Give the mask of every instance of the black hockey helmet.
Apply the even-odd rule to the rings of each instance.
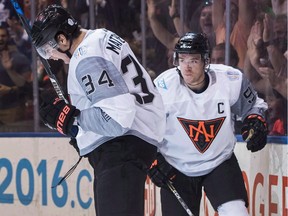
[[[179,63],[178,58],[179,58],[178,54],[180,53],[191,54],[201,54],[201,59],[203,59],[205,64],[209,64],[210,52],[210,48],[208,39],[204,33],[193,33],[189,32],[184,35],[184,36],[180,38],[175,46],[173,58],[173,64],[178,67]]]
[[[70,13],[66,11],[63,7],[59,5],[54,4],[50,5],[38,14],[36,18],[31,30],[32,41],[36,47],[37,50],[40,55],[45,58],[45,49],[39,49],[45,45],[54,48],[58,45],[55,39],[58,33],[63,33],[66,37],[70,39],[72,34],[78,28],[78,24],[76,20],[72,17]]]

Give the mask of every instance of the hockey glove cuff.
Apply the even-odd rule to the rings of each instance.
[[[157,156],[156,160],[153,163],[148,171],[148,175],[153,183],[157,186],[167,188],[167,183],[168,181],[173,182],[176,176],[176,172],[175,168],[170,165],[165,159],[162,155],[163,154],[158,153]]]
[[[243,126],[241,130],[241,135],[242,133],[243,140],[247,142],[247,149],[251,151],[251,152],[255,152],[260,150],[264,148],[267,142],[267,132],[268,134],[267,124],[262,116],[254,114],[251,114],[245,118],[243,122]]]
[[[80,113],[80,112],[75,106],[68,104],[65,103],[65,101],[59,98],[55,98],[54,101],[48,102],[44,102],[41,104],[39,113],[42,120],[45,124],[47,126],[52,129],[58,130],[60,133],[68,135],[74,137],[77,135],[78,131],[78,127],[73,125],[76,115],[77,117]]]

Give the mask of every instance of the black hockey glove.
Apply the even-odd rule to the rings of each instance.
[[[247,149],[251,151],[251,152],[255,152],[260,150],[264,148],[267,142],[267,134],[268,132],[267,125],[264,118],[259,115],[253,114],[246,117],[243,122],[243,126],[241,130],[241,135],[242,133],[243,140],[247,142]]]
[[[42,120],[45,124],[47,126],[52,129],[57,130],[61,133],[67,135],[74,137],[77,135],[78,129],[77,127],[72,127],[76,116],[77,116],[81,113],[80,112],[75,106],[68,104],[65,103],[65,101],[57,97],[52,101],[47,100],[45,101],[41,104],[39,113]]]
[[[176,172],[175,168],[170,165],[165,159],[162,155],[163,154],[158,153],[156,159],[153,163],[148,171],[148,175],[153,183],[157,186],[167,188],[167,183],[169,180],[171,183],[176,176]]]

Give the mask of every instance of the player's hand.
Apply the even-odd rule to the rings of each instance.
[[[79,115],[80,111],[74,106],[69,104],[66,104],[65,101],[57,97],[50,101],[48,100],[45,101],[41,104],[39,113],[42,120],[45,124],[47,126],[52,129],[58,130],[60,133],[74,137],[77,135],[78,129],[76,126],[72,127],[75,120],[75,117]]]
[[[166,187],[167,189],[167,182],[170,181],[171,183],[176,176],[176,172],[175,168],[170,165],[165,159],[162,155],[163,154],[158,153],[157,156],[156,160],[153,163],[148,171],[148,175],[153,183],[157,186],[160,187]]]
[[[267,142],[267,131],[268,133],[267,125],[264,118],[259,115],[253,114],[248,116],[247,116],[243,122],[243,126],[241,130],[241,135],[242,133],[243,140],[247,142],[247,149],[251,151],[251,152],[255,152],[260,150],[264,148]]]
[[[5,95],[9,94],[10,90],[11,92],[12,87],[6,86],[7,85],[0,84],[0,97],[4,96]]]

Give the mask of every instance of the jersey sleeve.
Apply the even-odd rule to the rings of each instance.
[[[242,80],[240,89],[239,96],[236,102],[231,108],[232,112],[238,116],[243,120],[249,115],[251,114],[255,114],[259,115],[263,117],[265,116],[265,112],[267,109],[267,103],[261,98],[259,98],[257,93],[250,82],[246,77],[242,75]]]
[[[119,136],[125,134],[131,127],[136,112],[134,106],[133,99],[130,94],[122,95],[104,100],[98,104],[97,103],[98,107],[94,106],[94,107],[83,110],[78,118],[78,123],[84,130],[88,131],[92,131],[98,134],[105,136]],[[126,118],[127,115],[130,118]]]

